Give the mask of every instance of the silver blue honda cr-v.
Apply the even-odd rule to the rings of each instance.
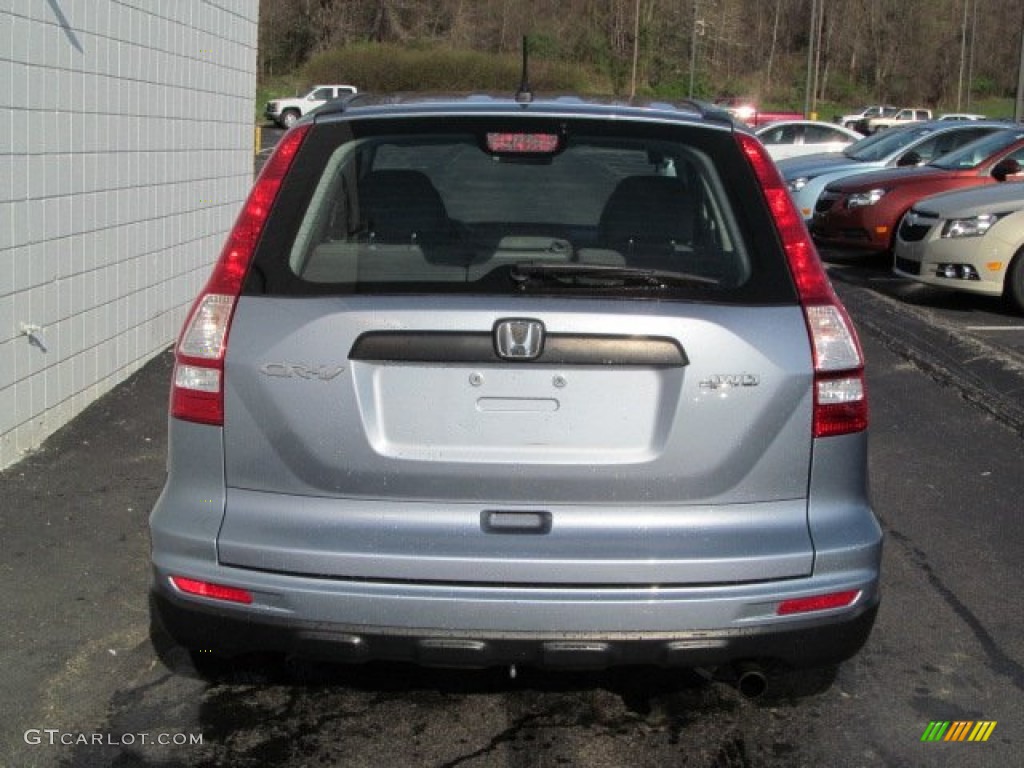
[[[151,518],[154,617],[185,648],[225,656],[264,651],[355,661],[382,659],[445,665],[607,666],[633,663],[722,667],[747,662],[829,666],[854,654],[868,637],[879,602],[881,534],[866,491],[867,408],[861,348],[774,165],[755,137],[701,105],[628,105],[568,99],[358,99],[325,107],[287,132],[263,171],[179,337],[172,385],[168,480]]]

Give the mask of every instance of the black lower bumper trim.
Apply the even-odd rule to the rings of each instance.
[[[556,633],[507,633],[491,635],[424,630],[420,632],[373,627],[353,627],[329,624],[302,624],[242,619],[188,604],[155,591],[150,598],[154,621],[178,644],[190,650],[226,657],[267,652],[335,662],[409,661],[429,666],[481,668],[514,664],[551,668],[576,668],[595,669],[638,664],[671,667],[715,666],[751,659],[779,662],[795,668],[834,665],[856,654],[869,637],[879,604],[870,605],[847,621],[817,624],[790,629],[778,627],[726,632],[634,633],[569,633],[560,638]]]

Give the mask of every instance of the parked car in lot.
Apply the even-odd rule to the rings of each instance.
[[[731,97],[722,97],[714,100],[714,106],[724,109],[730,113],[734,118],[748,126],[755,128],[771,123],[786,120],[804,120],[804,113],[789,111],[762,110],[750,99]]]
[[[830,182],[818,200],[810,228],[816,240],[831,247],[880,252],[891,250],[898,222],[916,201],[933,194],[1003,181],[1020,173],[1020,165],[1024,160],[1024,130],[1006,127],[918,168],[884,170]]]
[[[894,273],[928,285],[952,290],[1002,297],[1019,312],[1024,313],[1024,183],[990,185],[936,195],[918,201],[903,218],[897,232],[894,251]]]
[[[916,122],[931,121],[933,118],[931,110],[923,108],[904,108],[890,116],[884,115],[867,119],[865,132],[871,134],[898,126]]]
[[[812,218],[817,200],[827,184],[842,178],[883,168],[902,168],[920,165],[989,133],[1006,128],[1008,124],[993,121],[964,123],[955,121],[919,123],[888,130],[851,145],[841,152],[784,159],[778,162],[778,167],[799,210],[807,222]]]
[[[266,118],[284,128],[290,128],[298,119],[331,100],[355,95],[359,90],[353,85],[317,85],[303,97],[275,99],[267,102],[264,113]]]
[[[835,115],[835,122],[843,127],[854,130],[865,129],[867,120],[877,117],[894,115],[899,111],[898,107],[887,105],[870,105],[862,108],[854,112],[843,115]],[[864,130],[859,130],[860,133],[864,133]]]
[[[786,120],[767,124],[755,130],[755,134],[759,137],[774,160],[824,152],[838,152],[863,137],[855,131],[825,122],[806,120]]]
[[[985,115],[973,113],[945,113],[940,115],[937,119],[942,121],[953,120],[982,120],[987,119]]]
[[[860,345],[769,155],[753,134],[697,106],[628,106],[526,96],[334,102],[296,124],[270,157],[179,337],[171,391],[168,479],[151,516],[154,624],[201,658],[264,651],[348,660],[397,659],[436,665],[596,666],[639,663],[743,668],[748,691],[762,685],[756,665],[831,665],[858,651],[868,635],[878,606],[881,534],[867,491],[867,405]]]

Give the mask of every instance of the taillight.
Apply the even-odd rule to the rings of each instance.
[[[742,150],[753,168],[776,224],[804,312],[812,349],[814,368],[814,398],[813,437],[827,437],[863,431],[867,427],[868,413],[862,350],[854,328],[845,309],[835,295],[810,236],[772,160],[758,140],[752,136],[738,132],[736,136]]]
[[[183,328],[175,353],[176,358],[171,390],[171,415],[179,419],[214,425],[223,425],[224,360],[227,346],[227,339],[233,312],[254,252],[283,179],[309,129],[308,124],[294,128],[284,136],[260,173],[229,235],[208,282],[193,305]]]
[[[843,307],[837,302],[829,305],[805,305],[804,310],[812,343],[815,372],[814,412],[813,433],[816,438],[846,434],[864,430],[867,426],[867,404],[862,355],[854,329]]]

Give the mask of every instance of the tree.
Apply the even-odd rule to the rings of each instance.
[[[518,50],[523,35],[530,35],[532,49],[538,57],[584,64],[595,72],[608,73],[620,89],[629,90],[636,44],[638,88],[645,90],[685,92],[695,21],[703,21],[697,65],[712,94],[742,89],[763,99],[795,102],[804,91],[812,0],[639,0],[533,0],[261,0],[259,67],[263,76],[294,72],[316,53],[357,43],[374,42],[421,46],[426,45],[499,54]],[[846,0],[822,3],[820,49],[812,71],[817,83],[816,100],[855,97],[904,103],[949,101],[957,93],[965,4],[971,3],[971,82],[964,87],[1004,96],[1014,94],[1021,34],[1019,0]]]

